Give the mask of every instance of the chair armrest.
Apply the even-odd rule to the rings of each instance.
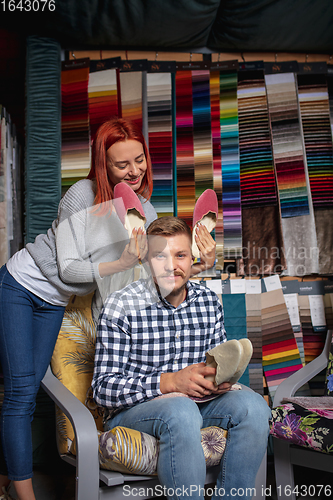
[[[99,479],[98,437],[96,425],[93,417],[88,408],[77,399],[53,374],[50,367],[49,367],[41,383],[42,387],[51,398],[60,408],[69,419],[75,432],[77,456],[76,454],[77,476],[81,478],[87,478],[86,484],[81,485],[82,489],[87,489],[91,491],[91,499],[95,498],[95,493],[98,489]]]
[[[297,390],[319,373],[327,366],[328,360],[332,337],[332,331],[328,330],[324,347],[322,353],[318,357],[280,383],[275,393],[273,403],[273,407],[279,406],[284,398],[293,396]]]

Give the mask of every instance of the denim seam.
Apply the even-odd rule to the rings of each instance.
[[[157,420],[163,423],[166,427],[167,428],[170,439],[171,455],[171,464],[172,478],[174,486],[176,487],[175,482],[175,478],[174,449],[173,442],[172,433],[167,422],[163,419],[159,417],[147,417],[139,420],[137,421],[140,422],[152,421],[156,422]]]

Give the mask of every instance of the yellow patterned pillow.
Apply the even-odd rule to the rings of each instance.
[[[92,397],[91,383],[93,371],[96,335],[96,329],[92,319],[91,308],[91,301],[93,294],[83,297],[73,296],[67,306],[62,324],[56,344],[51,362],[51,367],[54,374],[78,399],[88,407],[96,421],[97,429],[103,430],[102,420],[103,416],[103,409],[97,406]],[[74,438],[74,431],[70,422],[60,409],[57,407],[56,413],[57,433],[58,445],[60,453],[67,453],[71,449]]]
[[[121,426],[118,426],[108,431],[99,433],[99,458],[100,466],[105,469],[126,473],[131,473],[147,475],[156,475],[157,463],[159,448],[158,440],[151,435]],[[225,448],[226,442],[227,431],[218,427],[213,426],[201,429],[202,443],[207,467],[217,465],[220,461]]]

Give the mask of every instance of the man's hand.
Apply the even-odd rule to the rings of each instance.
[[[228,383],[224,383],[217,387],[214,383],[204,378],[209,375],[215,375],[216,369],[212,367],[207,367],[204,362],[198,364],[190,365],[183,369],[176,372],[163,373],[161,376],[160,385],[160,389],[163,394],[174,392],[180,392],[191,397],[203,397],[212,394],[222,394],[230,389],[231,385]]]

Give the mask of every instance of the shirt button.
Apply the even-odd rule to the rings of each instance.
[[[178,361],[174,360],[174,364],[178,363],[176,362]]]

